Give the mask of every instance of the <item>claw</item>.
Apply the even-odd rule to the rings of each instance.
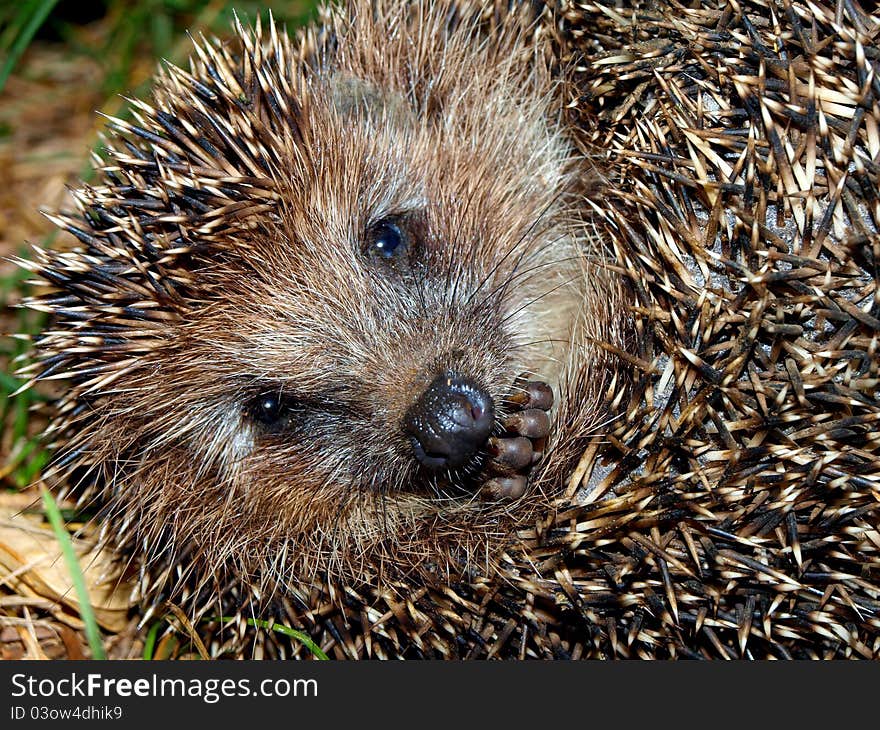
[[[547,411],[552,407],[554,399],[552,389],[546,383],[535,381],[525,383],[520,391],[510,397],[509,402],[520,407],[522,409],[531,409],[535,408]]]

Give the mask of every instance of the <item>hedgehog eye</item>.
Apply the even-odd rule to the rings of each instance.
[[[282,415],[282,401],[279,394],[271,393],[268,394],[263,394],[252,400],[248,406],[248,410],[253,419],[265,426],[277,425]]]
[[[405,249],[405,236],[397,224],[389,220],[383,220],[371,227],[368,233],[368,250],[369,254],[382,260],[390,260],[401,255]]]

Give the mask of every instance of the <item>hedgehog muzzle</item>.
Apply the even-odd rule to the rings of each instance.
[[[404,429],[412,442],[414,454],[419,463],[432,470],[456,469],[469,463],[480,447],[485,444],[492,430],[495,417],[495,408],[491,396],[471,380],[448,370],[438,375],[405,414]]]

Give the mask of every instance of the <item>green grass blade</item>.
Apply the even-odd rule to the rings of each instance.
[[[43,504],[52,529],[60,545],[79,601],[80,615],[85,625],[85,632],[94,659],[106,659],[100,633],[85,583],[85,579],[77,558],[69,535],[66,529],[58,506],[51,494],[44,488],[42,492]]]
[[[147,634],[145,641],[142,658],[147,661],[152,660],[154,654],[158,633],[162,625],[162,621],[156,621],[150,628]]]
[[[39,2],[30,4],[20,12],[19,16],[22,20],[22,27],[9,48],[7,58],[0,71],[0,91],[2,91],[8,78],[20,57],[23,53],[56,4],[59,0],[40,0]]]
[[[258,619],[246,619],[248,625],[276,632],[295,639],[304,645],[317,658],[321,660],[328,660],[327,656],[313,640],[304,632],[270,621]],[[235,621],[235,617],[221,617],[211,620],[217,620],[221,623],[229,623]]]

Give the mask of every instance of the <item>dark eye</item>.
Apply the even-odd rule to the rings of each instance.
[[[281,398],[279,394],[272,393],[268,394],[264,394],[252,400],[248,406],[248,410],[252,418],[259,423],[265,426],[269,426],[276,425],[281,418],[283,411]]]
[[[368,234],[368,249],[370,254],[384,260],[390,260],[400,255],[405,249],[404,235],[399,226],[390,220],[386,220],[378,223],[371,227]]]

